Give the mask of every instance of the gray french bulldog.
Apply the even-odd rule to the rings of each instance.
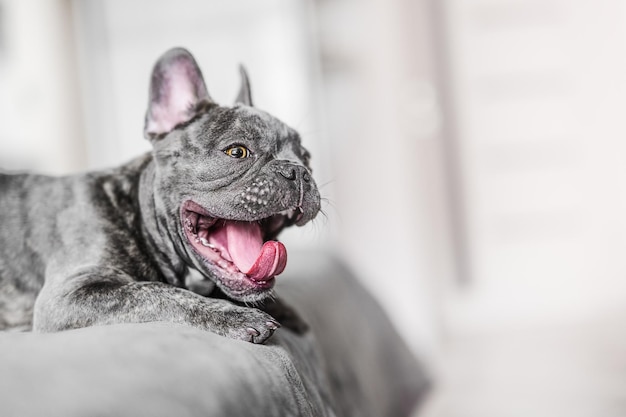
[[[235,107],[218,106],[209,96],[201,72],[190,52],[178,47],[166,52],[156,63],[152,72],[144,134],[154,147],[151,152],[118,168],[63,177],[22,174],[0,174],[0,329],[22,328],[45,332],[115,323],[165,321],[186,324],[232,338],[263,344],[279,325],[277,318],[249,305],[263,306],[288,318],[294,314],[275,299],[272,290],[276,277],[286,267],[286,248],[275,239],[286,226],[303,225],[315,217],[320,208],[320,197],[309,167],[309,154],[303,147],[298,133],[272,116],[253,107],[247,75],[241,67],[242,85]]]

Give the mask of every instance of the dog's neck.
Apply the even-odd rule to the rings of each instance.
[[[155,200],[157,196],[154,192],[155,176],[155,162],[151,156],[149,160],[142,170],[140,175],[138,187],[138,197],[140,213],[143,220],[141,223],[141,233],[144,241],[149,248],[160,271],[166,280],[171,284],[179,286],[182,285],[186,264],[181,258],[173,243],[178,237],[169,235],[165,216],[159,214],[158,206],[159,202]]]

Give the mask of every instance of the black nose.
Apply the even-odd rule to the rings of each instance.
[[[312,180],[309,172],[306,167],[297,164],[287,163],[276,170],[277,175],[279,175],[284,178],[291,181],[295,181],[299,180],[308,183]]]
[[[283,177],[288,180],[296,180],[296,169],[293,167],[285,167],[278,170],[278,174],[279,174]]]

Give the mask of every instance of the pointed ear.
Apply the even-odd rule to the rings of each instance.
[[[236,103],[240,103],[252,107],[253,105],[251,94],[251,90],[248,76],[246,70],[244,66],[240,64],[239,68],[240,72],[241,80],[241,85],[239,93],[235,101]]]
[[[192,55],[186,50],[182,48],[173,48],[161,56],[153,68],[150,85],[148,109],[145,117],[144,136],[149,139],[154,138],[169,132],[176,126],[190,120],[195,114],[195,109],[200,101],[212,102],[209,96],[200,70]]]

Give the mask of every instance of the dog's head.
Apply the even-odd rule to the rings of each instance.
[[[320,208],[320,197],[309,167],[309,154],[302,145],[298,133],[274,117],[252,106],[249,83],[245,71],[241,68],[242,86],[234,107],[219,106],[209,96],[199,68],[189,52],[179,47],[165,53],[156,63],[152,73],[149,104],[145,122],[145,136],[152,142],[155,165],[154,185],[154,202],[159,224],[167,225],[160,233],[172,241],[176,250],[188,265],[213,281],[229,297],[242,301],[259,301],[266,297],[273,287],[274,277],[284,270],[287,258],[285,246],[276,239],[281,230],[290,225],[303,225],[315,217]]]

